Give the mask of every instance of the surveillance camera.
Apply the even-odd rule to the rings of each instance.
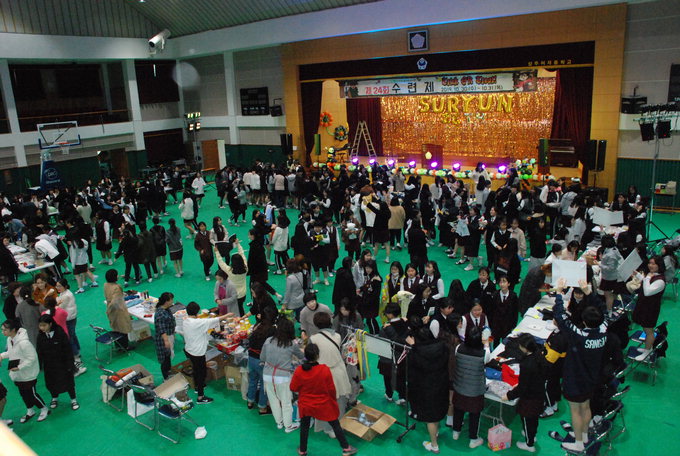
[[[148,44],[150,52],[154,53],[158,49],[163,50],[165,45],[165,40],[170,37],[171,33],[168,29],[165,29],[153,37],[149,39]]]

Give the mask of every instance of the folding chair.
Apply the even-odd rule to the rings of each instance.
[[[156,395],[154,391],[150,388],[146,386],[132,384],[128,384],[129,388],[132,390],[133,394],[138,394],[141,396],[145,396],[148,398],[141,401],[138,401],[136,396],[134,402],[134,421],[149,430],[153,430],[155,426],[155,413],[152,413],[152,424],[150,425],[140,421],[138,412],[138,408],[137,408],[139,404],[149,406],[153,406],[155,410],[155,403]]]
[[[109,353],[107,364],[108,364],[112,361],[114,346],[127,352],[127,349],[121,345],[120,340],[125,336],[124,334],[112,331],[107,331],[106,329],[90,324],[90,326],[95,333],[95,358],[101,362],[105,361],[99,357],[99,346],[102,345],[108,347]]]
[[[181,436],[181,424],[183,420],[191,422],[194,426],[198,427],[197,423],[191,419],[188,413],[195,405],[192,401],[187,402],[184,406],[179,406],[171,399],[165,399],[155,394],[154,403],[155,401],[155,423],[158,434],[164,438],[169,440],[175,444],[179,443]],[[177,424],[176,428],[177,438],[176,440],[161,432],[160,419],[174,420]],[[183,391],[185,394],[189,387],[188,385]]]
[[[108,394],[111,389],[107,389],[107,394],[105,402],[106,403],[117,411],[119,412],[125,409],[126,394],[126,390],[127,384],[124,382],[120,385],[117,386],[115,382],[108,377],[105,381],[108,386],[115,391],[113,393],[110,397]],[[113,370],[107,369],[103,366],[99,364],[99,369],[106,375],[110,377],[116,374]],[[116,406],[112,400],[118,392],[120,395],[120,406]]]
[[[608,405],[603,418],[611,422],[612,424],[612,431],[609,432],[607,440],[609,450],[611,450],[613,446],[613,441],[624,433],[625,433],[627,429],[623,412],[623,403],[619,400],[612,400]]]
[[[656,381],[658,370],[658,359],[665,351],[668,345],[667,336],[667,320],[655,328],[655,340],[651,351],[647,354],[643,360],[639,361],[635,358],[640,355],[638,349],[644,341],[642,337],[644,331],[637,331],[631,336],[631,341],[638,342],[639,346],[629,347],[625,357],[632,362],[630,372],[634,371],[640,365],[646,365],[651,369],[653,378],[652,386],[654,386]]]

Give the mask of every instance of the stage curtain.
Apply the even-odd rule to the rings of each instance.
[[[314,146],[314,135],[318,132],[320,119],[322,95],[323,91],[323,80],[316,82],[309,82],[301,83],[301,96],[303,123],[304,140],[306,151],[305,156],[306,166],[310,166],[312,162],[311,156]]]
[[[587,163],[588,142],[590,138],[591,108],[592,104],[593,76],[593,67],[584,68],[567,68],[557,70],[554,108],[551,135],[551,139],[572,139],[578,159],[583,163]]]
[[[349,129],[349,144],[352,145],[357,131],[357,126],[360,121],[366,121],[369,133],[377,155],[383,155],[381,103],[380,98],[356,98],[354,99],[347,99],[346,104]],[[359,155],[368,155],[366,142],[362,140],[359,146]]]

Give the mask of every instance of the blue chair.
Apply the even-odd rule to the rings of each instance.
[[[108,364],[112,361],[114,346],[122,350],[127,351],[121,344],[120,341],[125,335],[124,334],[112,331],[107,331],[106,329],[90,324],[90,326],[95,333],[95,358],[101,362],[105,361],[99,356],[99,345],[107,346],[109,355],[106,364]]]
[[[135,396],[134,405],[134,421],[149,430],[153,430],[155,426],[155,415],[152,414],[154,417],[150,425],[140,421],[138,411],[138,405],[153,406],[155,410],[155,404],[156,394],[152,389],[146,386],[132,384],[127,385],[132,390],[133,394],[137,394],[144,399],[138,400]]]
[[[107,378],[105,381],[108,386],[106,396],[104,399],[104,402],[119,412],[125,409],[126,393],[126,389],[127,385],[124,381],[122,384],[118,385],[114,381],[109,378]],[[99,368],[107,377],[110,377],[117,373],[100,365]],[[117,406],[113,399],[116,394],[120,394],[120,405]],[[109,394],[112,390],[114,392],[109,395]]]
[[[179,407],[171,398],[165,399],[155,394],[155,414],[156,418],[155,423],[158,434],[164,438],[169,440],[175,444],[179,443],[181,436],[181,425],[183,420],[191,422],[194,426],[198,427],[197,423],[191,419],[188,413],[194,406],[194,402],[188,402],[185,406]],[[161,419],[175,421],[176,425],[176,432],[177,436],[176,440],[169,436],[161,432]],[[183,391],[185,395],[189,387],[188,384]]]

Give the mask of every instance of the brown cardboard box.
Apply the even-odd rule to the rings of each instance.
[[[228,361],[222,353],[216,350],[213,350],[216,352],[212,358],[207,358],[207,373],[206,382],[220,379],[225,376],[225,372],[224,368],[228,365]]]
[[[165,399],[169,399],[177,393],[184,390],[190,384],[187,380],[184,375],[174,375],[164,382],[161,385],[154,389],[154,392],[160,397]]]
[[[339,422],[343,429],[365,440],[370,441],[374,439],[377,435],[382,434],[390,428],[396,421],[396,419],[384,413],[360,403],[346,413]],[[366,414],[366,418],[373,423],[370,427],[363,424],[358,421],[358,417],[362,412]]]
[[[187,360],[174,366],[172,366],[171,371],[173,373],[178,373],[183,375],[193,390],[195,387],[193,376],[193,369],[190,361]]]
[[[224,368],[224,374],[226,382],[227,389],[231,390],[240,391],[241,389],[241,381],[242,377],[239,367],[232,366],[227,364]]]
[[[131,369],[143,375],[139,382],[140,384],[144,385],[148,385],[153,384],[154,379],[152,374],[141,364],[137,364],[129,367]]]

